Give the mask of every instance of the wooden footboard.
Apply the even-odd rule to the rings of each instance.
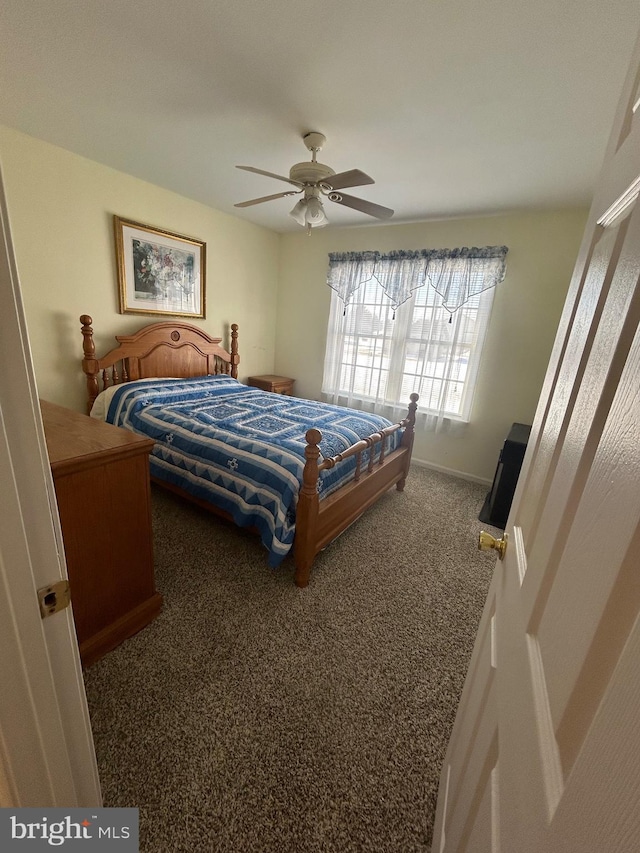
[[[295,581],[299,587],[307,586],[313,561],[317,553],[355,521],[365,510],[394,485],[402,492],[408,474],[413,443],[418,394],[411,394],[407,418],[358,442],[334,457],[325,459],[319,464],[321,432],[311,428],[306,434],[307,446],[305,450],[306,461],[296,514],[296,531],[294,543]],[[330,469],[352,456],[356,456],[356,465],[352,479],[329,497],[320,502],[317,488],[318,477],[322,470]],[[390,453],[385,452],[389,436],[401,429],[403,433],[400,446]],[[363,452],[370,450],[368,463],[364,469],[361,464]],[[375,461],[378,444],[380,449]]]

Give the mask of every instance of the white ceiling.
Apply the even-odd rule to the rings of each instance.
[[[311,158],[300,137],[311,129],[328,136],[319,159],[337,172],[359,167],[377,182],[349,193],[395,209],[394,222],[589,203],[640,20],[639,0],[321,0],[74,0],[0,0],[0,122],[226,212],[279,231],[300,229],[287,214],[295,199],[286,198],[240,210],[233,203],[286,190],[287,183],[234,169],[236,163],[287,175],[292,164]],[[331,226],[376,223],[369,216],[325,202]]]

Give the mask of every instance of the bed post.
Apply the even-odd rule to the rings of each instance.
[[[234,323],[231,326],[231,374],[232,378],[237,379],[239,358],[238,351],[238,325]]]
[[[407,460],[404,475],[401,480],[397,481],[397,491],[403,491],[409,471],[414,438],[415,417],[417,408],[418,394],[412,393],[410,396],[410,402],[408,406],[408,415],[404,422],[405,423],[403,435],[401,441],[401,446],[408,448]]]
[[[93,404],[99,392],[98,378],[98,363],[95,357],[95,347],[93,338],[92,319],[90,315],[81,315],[80,320],[82,327],[84,358],[81,365],[86,376],[86,380],[88,397],[87,408],[87,413],[90,413]]]
[[[310,570],[315,554],[315,539],[313,535],[317,523],[319,503],[317,485],[319,473],[318,462],[320,451],[318,445],[323,437],[318,429],[312,428],[306,432],[305,464],[302,484],[299,495],[296,514],[296,530],[294,542],[295,582],[298,587],[306,587],[309,582]]]

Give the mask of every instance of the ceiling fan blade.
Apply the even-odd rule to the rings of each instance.
[[[388,219],[393,216],[394,210],[380,205],[339,192],[333,192],[328,195],[329,200],[347,207],[355,209],[372,216],[381,219]]]
[[[351,187],[362,186],[375,183],[374,179],[357,169],[353,169],[348,171],[342,172],[331,176],[321,183],[329,184],[334,189],[338,189]]]
[[[237,165],[236,168],[237,168],[254,173],[270,177],[287,182],[301,188],[305,185],[297,181],[291,180],[290,178],[273,173],[253,167]]]
[[[289,196],[294,196],[298,194],[298,191],[292,190],[250,200],[240,203],[234,204],[234,207],[242,208],[269,201]]]

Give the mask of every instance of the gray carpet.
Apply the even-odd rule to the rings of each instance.
[[[488,488],[414,466],[403,495],[393,490],[317,558],[307,590],[295,588],[291,561],[272,571],[256,537],[156,489],[153,494],[156,578],[165,603],[159,619],[86,671],[85,678],[105,805],[140,807],[141,851],[190,851],[306,853],[364,851],[398,853],[429,851],[439,774],[495,559],[477,550],[478,514]]]

